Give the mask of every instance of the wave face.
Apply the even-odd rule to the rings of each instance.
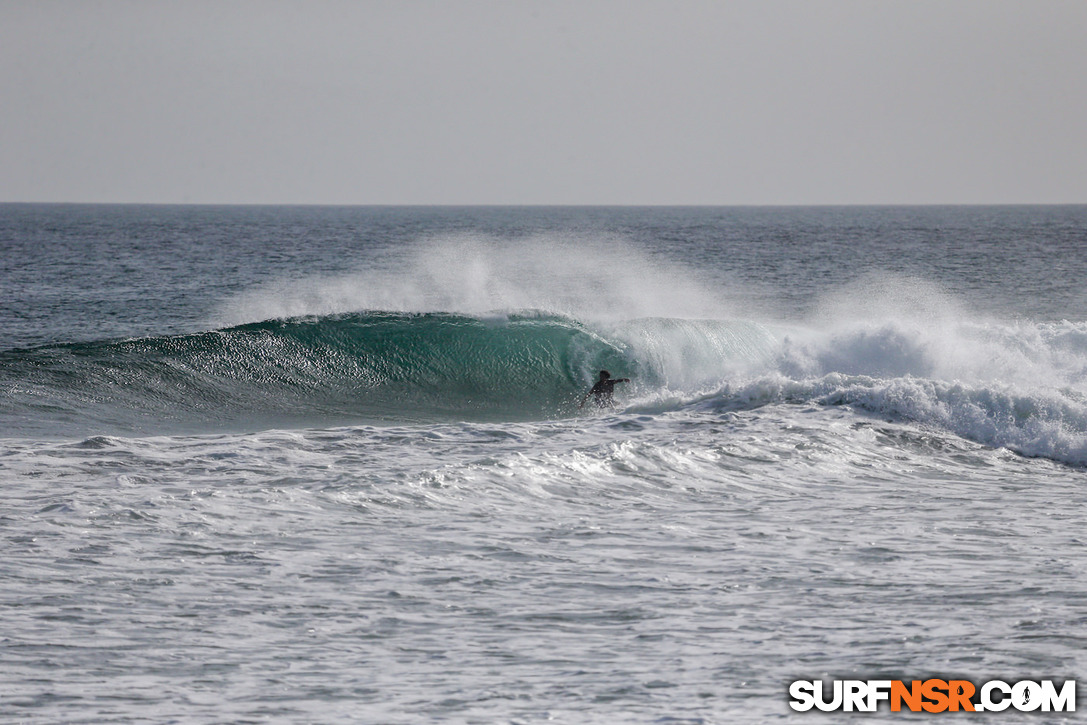
[[[418,314],[374,312],[261,322],[196,334],[49,346],[0,354],[0,375],[11,394],[5,418],[47,418],[62,426],[97,424],[122,430],[151,431],[392,420],[526,420],[567,416],[576,412],[578,399],[601,368],[638,380],[639,387],[659,387],[698,373],[710,377],[720,374],[720,361],[728,356],[742,357],[765,347],[769,336],[757,326],[743,323],[651,319],[615,324],[607,335],[569,318],[531,312],[483,317],[443,313]],[[685,363],[701,360],[696,371]]]

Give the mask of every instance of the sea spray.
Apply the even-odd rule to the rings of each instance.
[[[571,235],[504,239],[475,235],[449,235],[426,240],[401,253],[391,252],[347,273],[284,278],[267,283],[224,300],[213,318],[218,328],[270,319],[340,314],[371,310],[410,312],[444,312],[477,315],[536,309],[588,321],[611,321],[649,317],[706,318],[716,319],[752,316],[741,285],[716,285],[698,268],[655,257],[617,239]]]

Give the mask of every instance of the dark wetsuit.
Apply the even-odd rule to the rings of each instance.
[[[629,378],[620,378],[616,379],[602,376],[593,386],[589,392],[582,400],[582,405],[591,395],[595,404],[602,407],[609,406],[614,404],[613,396],[614,388],[617,383],[622,383],[629,382]]]

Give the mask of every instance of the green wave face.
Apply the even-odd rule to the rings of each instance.
[[[577,414],[579,400],[602,368],[634,382],[621,387],[620,401],[661,388],[688,389],[721,380],[731,361],[756,358],[768,348],[768,333],[748,322],[651,318],[590,327],[566,316],[529,312],[485,318],[446,313],[415,314],[376,312],[268,321],[195,334],[48,346],[0,353],[0,427],[12,435],[75,432],[161,433],[340,425],[371,422],[506,421],[554,419]]]
[[[48,417],[61,426],[98,422],[134,430],[187,429],[396,420],[517,420],[559,417],[573,413],[577,399],[600,367],[628,375],[634,365],[619,347],[565,317],[526,314],[488,320],[450,314],[364,313],[323,318],[270,321],[197,334],[51,346],[0,354],[0,381],[13,394],[0,399],[0,417]]]
[[[306,321],[281,321],[249,325],[220,333],[231,350],[224,358],[229,361],[241,361],[246,374],[258,375],[294,390],[301,385],[318,395],[306,397],[384,418],[534,418],[564,415],[587,380],[589,369],[609,364],[624,368],[623,352],[571,320],[558,317],[518,316],[489,320],[446,314],[411,315],[374,313]],[[218,377],[233,375],[233,370],[219,368],[212,373]]]

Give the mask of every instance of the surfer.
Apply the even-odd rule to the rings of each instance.
[[[619,383],[625,383],[631,381],[627,378],[612,379],[610,373],[606,370],[601,370],[599,374],[599,378],[588,393],[586,393],[579,404],[579,409],[583,407],[586,401],[592,396],[596,405],[603,407],[610,406],[614,404],[613,396],[614,386]]]

